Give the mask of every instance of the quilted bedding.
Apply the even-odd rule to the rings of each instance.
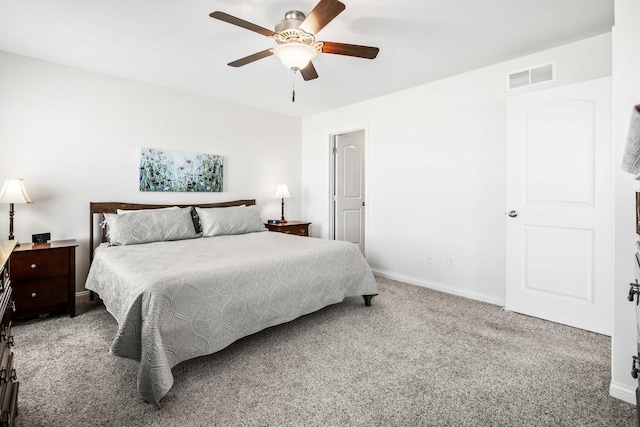
[[[238,339],[269,327],[283,323],[341,301],[348,296],[377,294],[376,282],[368,265],[357,247],[351,243],[294,236],[272,232],[256,232],[243,234],[125,246],[99,246],[96,250],[85,287],[99,294],[108,310],[118,322],[118,329],[111,348],[113,354],[139,361],[138,388],[144,399],[157,405],[173,384],[172,367],[185,360],[219,351]]]

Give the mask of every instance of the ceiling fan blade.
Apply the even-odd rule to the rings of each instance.
[[[216,19],[253,31],[268,37],[275,35],[274,31],[264,28],[249,22],[225,13],[220,11],[213,11],[209,16]]]
[[[357,57],[368,59],[375,59],[380,49],[375,47],[357,45],[331,42],[323,42],[322,51],[323,53],[336,54]]]
[[[268,49],[263,51],[255,53],[246,57],[239,59],[228,64],[229,66],[236,67],[240,67],[261,59],[265,58],[269,56],[273,55],[273,49]]]
[[[312,80],[318,78],[318,75],[316,70],[312,62],[310,61],[308,65],[304,68],[300,70],[300,72],[302,76],[305,81]]]
[[[308,15],[299,28],[311,34],[315,35],[331,21],[345,9],[345,5],[337,0],[321,0]]]

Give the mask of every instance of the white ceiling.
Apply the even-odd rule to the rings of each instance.
[[[381,50],[375,61],[322,53],[313,61],[320,78],[306,82],[296,76],[296,103],[291,102],[293,73],[283,67],[273,56],[239,68],[228,67],[226,63],[276,45],[274,41],[258,34],[209,17],[209,13],[219,10],[272,30],[288,10],[296,9],[308,14],[317,0],[219,0],[215,1],[137,0],[0,0],[0,50],[203,95],[294,116],[303,116],[329,110],[528,54],[611,31],[613,23],[613,0],[345,0],[346,10],[319,33],[317,40],[376,46]]]

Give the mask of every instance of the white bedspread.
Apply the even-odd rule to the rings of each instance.
[[[348,296],[377,294],[376,282],[368,265],[357,247],[351,243],[294,236],[272,232],[258,232],[246,234],[126,246],[100,246],[96,250],[85,287],[99,294],[108,310],[117,320],[119,327],[111,348],[113,354],[139,361],[138,388],[144,399],[157,405],[173,384],[172,367],[185,360],[219,351],[238,339],[274,325],[283,323],[341,301]]]

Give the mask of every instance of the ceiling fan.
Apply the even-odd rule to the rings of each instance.
[[[323,41],[316,41],[315,35],[345,9],[345,5],[337,0],[321,0],[308,15],[296,10],[288,11],[285,15],[285,19],[278,23],[273,31],[243,20],[220,11],[216,11],[210,14],[211,17],[249,30],[273,39],[277,42],[277,47],[264,50],[234,61],[227,65],[234,67],[240,67],[261,59],[274,55],[279,58],[284,65],[295,72],[300,71],[304,80],[311,80],[318,77],[317,71],[311,61],[320,53],[336,54],[369,59],[375,59],[380,49],[374,47]]]

